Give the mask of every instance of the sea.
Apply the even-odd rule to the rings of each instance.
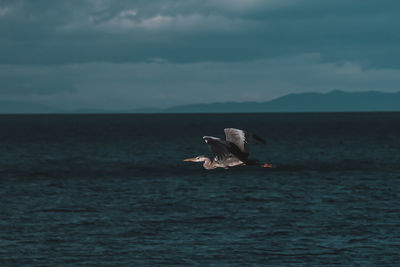
[[[96,115],[0,115],[0,266],[210,266],[319,266],[323,265],[398,266],[400,259],[400,113],[287,113],[253,114],[130,114]],[[204,170],[201,163],[184,162],[183,159],[201,155],[212,156],[202,137],[206,135],[224,138],[225,127],[239,128],[256,134],[266,139],[266,144],[251,143],[251,157],[275,165],[274,169],[255,166],[239,166],[228,169]]]

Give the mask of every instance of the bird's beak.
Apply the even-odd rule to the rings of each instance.
[[[194,162],[195,160],[195,158],[190,158],[188,159],[184,159],[184,161],[189,161]]]

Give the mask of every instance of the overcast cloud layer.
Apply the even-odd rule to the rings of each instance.
[[[400,2],[392,0],[341,0],[331,1],[309,0],[141,0],[134,1],[114,0],[59,1],[43,0],[38,1],[0,0],[0,99],[12,99],[72,108],[106,108],[119,109],[223,101],[264,101],[292,92],[318,91],[325,92],[334,89],[353,91],[369,90],[386,91],[398,91],[400,82]]]

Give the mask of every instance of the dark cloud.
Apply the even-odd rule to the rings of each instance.
[[[391,68],[400,68],[400,57],[397,51],[400,44],[400,35],[398,29],[400,14],[400,2],[387,0],[377,2],[372,0],[332,1],[305,0],[301,1],[287,0],[216,0],[196,1],[192,0],[118,1],[20,1],[2,1],[0,5],[0,62],[8,64],[58,64],[100,62],[144,62],[159,59],[183,63],[213,61],[225,62],[254,60],[309,53],[320,53],[323,60],[334,62],[355,61],[361,63],[364,67]]]

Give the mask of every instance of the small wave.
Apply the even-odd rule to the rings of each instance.
[[[78,208],[74,209],[66,208],[56,208],[52,209],[41,209],[32,211],[32,213],[80,213],[93,212],[97,212],[97,210],[93,208]]]

